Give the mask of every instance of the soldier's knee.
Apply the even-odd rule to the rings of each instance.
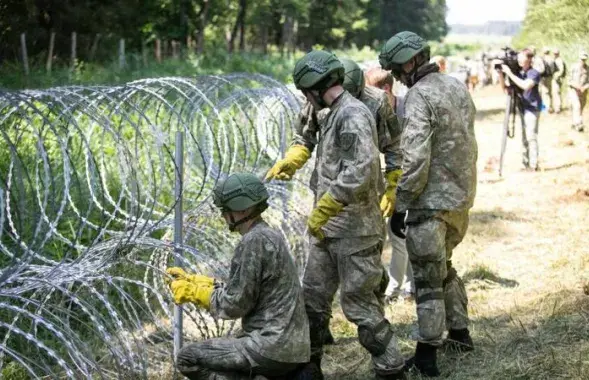
[[[198,357],[194,354],[199,351],[194,349],[193,345],[187,345],[180,350],[176,358],[176,365],[178,369],[182,374],[191,373],[198,371],[199,367],[199,363]]]

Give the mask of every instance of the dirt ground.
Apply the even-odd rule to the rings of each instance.
[[[477,195],[467,236],[454,252],[453,263],[466,282],[470,301],[471,330],[476,346],[476,352],[463,355],[438,354],[443,379],[589,379],[589,131],[583,134],[571,130],[569,111],[559,115],[541,114],[539,133],[540,159],[541,172],[521,172],[521,131],[518,123],[515,138],[508,141],[503,178],[498,176],[497,171],[505,97],[498,88],[485,88],[474,93],[477,110],[476,132],[479,145],[479,175]],[[357,343],[355,327],[346,321],[341,311],[337,311],[331,324],[338,344],[328,348],[323,367],[328,379],[372,379],[369,355]],[[415,303],[399,302],[389,307],[387,313],[394,326],[400,347],[406,356],[411,356],[415,346],[411,336],[415,328]],[[589,112],[585,111],[585,125],[589,125]],[[385,263],[390,255],[390,247],[384,256]]]

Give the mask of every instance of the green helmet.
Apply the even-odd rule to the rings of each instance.
[[[317,50],[313,50],[300,59],[296,64],[293,73],[293,77],[294,83],[297,89],[322,90],[329,88],[338,82],[341,83],[344,76],[344,68],[342,64],[334,54],[327,51]]]
[[[426,40],[414,33],[408,31],[404,31],[396,34],[387,41],[382,48],[379,57],[379,62],[382,68],[386,70],[390,70],[397,66],[403,65],[419,53],[424,51],[429,55],[429,50],[430,48]],[[429,56],[425,59],[429,62]]]
[[[254,175],[250,173],[237,173],[231,175],[224,181],[218,183],[213,192],[213,196],[214,204],[223,210],[230,211],[242,211],[266,201],[269,197],[268,191],[263,183]]]
[[[357,63],[352,60],[343,58],[345,59],[339,59],[343,65],[345,70],[345,74],[343,83],[343,87],[355,97],[358,98],[362,92],[365,86],[365,80],[363,71]]]

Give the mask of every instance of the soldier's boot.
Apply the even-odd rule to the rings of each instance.
[[[286,377],[291,380],[323,380],[324,378],[320,366],[320,358],[319,360],[319,365],[315,362],[311,361],[307,363],[295,371],[295,373],[291,376]]]
[[[466,328],[464,329],[450,329],[446,340],[444,346],[447,351],[456,352],[460,353],[472,351],[474,350],[474,345],[468,329]]]
[[[426,377],[437,377],[441,375],[437,366],[437,347],[426,343],[418,342],[416,349],[415,356],[406,361],[406,365],[405,368],[410,371],[416,371]]]
[[[323,334],[323,344],[326,345],[333,345],[335,344],[335,340],[330,330],[329,325],[329,319],[327,319],[324,327]]]
[[[309,373],[314,377],[309,377],[308,380],[322,380],[324,379],[321,368],[321,362],[323,354],[323,346],[324,342],[325,328],[329,321],[328,317],[326,323],[324,316],[320,314],[307,312],[309,323],[309,333],[311,352],[310,363],[314,365],[309,368]]]
[[[394,374],[384,375],[377,375],[375,376],[375,380],[405,380],[407,379],[406,374],[406,372],[403,368],[403,371]]]

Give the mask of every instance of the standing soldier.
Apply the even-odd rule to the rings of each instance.
[[[175,303],[180,304],[190,302],[208,310],[215,317],[225,319],[241,319],[243,336],[211,339],[187,345],[178,353],[177,362],[179,371],[191,380],[233,380],[284,376],[291,379],[312,379],[313,374],[321,371],[313,364],[308,362],[310,353],[309,344],[308,321],[305,314],[303,296],[295,264],[282,235],[267,225],[261,215],[268,206],[268,192],[260,180],[249,172],[230,175],[225,181],[218,184],[213,192],[214,203],[220,210],[231,231],[239,232],[242,236],[232,259],[229,279],[226,284],[219,283],[213,278],[202,275],[188,274],[178,267],[170,268],[166,272],[174,279],[170,285]]]
[[[543,59],[545,67],[544,75],[542,76],[541,81],[542,98],[546,100],[546,107],[549,113],[553,113],[554,111],[552,101],[552,82],[554,73],[556,70],[555,59],[551,56],[549,47],[545,47],[543,50]]]
[[[566,64],[560,56],[560,52],[558,48],[553,50],[554,56],[555,71],[553,75],[552,88],[553,101],[552,101],[555,113],[560,113],[562,104],[562,82],[566,75]]]
[[[384,217],[390,217],[394,209],[397,181],[401,174],[400,164],[402,160],[400,146],[401,131],[390,102],[385,92],[377,88],[365,85],[364,73],[358,64],[352,60],[344,58],[340,60],[344,68],[343,88],[369,108],[376,122],[379,151],[383,154],[385,170],[384,177],[386,184],[386,188],[379,187],[378,194],[382,194],[380,206]],[[312,116],[300,120],[306,119],[308,125],[299,125],[298,130],[313,130],[317,132],[320,129],[318,125],[311,125],[316,120],[320,125],[325,120],[325,112],[321,112],[320,117],[316,116],[310,101],[303,109],[303,114],[311,112]],[[335,342],[328,327],[326,327],[325,335],[325,344],[331,344]]]
[[[406,243],[414,274],[419,334],[415,356],[407,362],[407,367],[412,368],[427,376],[439,376],[435,352],[443,343],[442,338],[445,326],[449,329],[448,348],[463,351],[474,350],[468,327],[467,297],[464,285],[451,263],[452,251],[462,240],[468,227],[468,213],[473,204],[476,190],[476,172],[477,146],[474,131],[475,106],[467,90],[459,80],[439,73],[436,64],[429,64],[430,48],[426,41],[414,33],[406,31],[397,34],[386,42],[379,57],[380,65],[409,87],[405,102],[405,112],[402,130],[403,171],[397,190],[396,213],[392,216],[394,230],[402,232],[406,228]]]
[[[311,186],[315,193],[315,206],[308,220],[308,229],[312,236],[311,247],[303,281],[304,296],[309,323],[311,346],[311,361],[320,365],[327,322],[331,314],[331,305],[339,284],[341,283],[341,306],[347,318],[358,326],[359,341],[372,355],[373,366],[377,376],[383,379],[404,379],[404,359],[400,353],[390,325],[385,316],[381,297],[386,280],[381,260],[383,221],[377,196],[378,183],[382,180],[379,170],[378,139],[375,122],[370,110],[343,88],[344,67],[334,54],[324,51],[311,51],[297,62],[293,75],[294,83],[304,94],[315,110],[330,108],[318,132],[306,130],[295,136],[294,143],[285,155],[269,172],[267,178],[290,179],[307,160],[316,146],[317,150],[316,164],[311,179]]]
[[[571,77],[569,81],[569,100],[571,103],[573,123],[572,128],[580,132],[584,132],[584,127],[582,117],[583,110],[586,103],[587,91],[589,88],[589,84],[588,67],[586,63],[589,55],[585,52],[581,52],[579,58],[581,59],[571,68]]]

